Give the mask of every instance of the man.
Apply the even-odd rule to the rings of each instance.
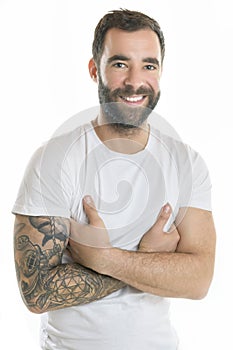
[[[43,349],[77,349],[88,350],[131,349],[162,350],[177,349],[178,341],[169,320],[169,307],[166,297],[198,299],[205,297],[212,279],[215,249],[215,233],[210,204],[210,182],[207,169],[200,156],[189,147],[154,129],[147,120],[158,101],[160,94],[159,86],[164,55],[164,38],[158,23],[142,13],[125,10],[117,10],[106,14],[96,27],[93,45],[93,57],[88,64],[91,77],[98,85],[100,109],[96,119],[60,136],[54,138],[36,152],[29,164],[13,210],[16,215],[15,226],[15,258],[18,281],[23,300],[31,312],[44,313],[41,331],[41,345]]]

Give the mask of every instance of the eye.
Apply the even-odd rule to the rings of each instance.
[[[157,70],[158,68],[158,67],[154,65],[149,64],[145,66],[144,65],[144,69],[149,70]]]
[[[126,66],[127,65],[121,62],[117,62],[113,64],[113,67],[120,68],[125,68]]]

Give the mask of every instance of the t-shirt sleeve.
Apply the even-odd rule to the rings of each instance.
[[[55,140],[51,140],[36,151],[33,155],[27,167],[18,192],[17,198],[12,210],[13,214],[18,214],[34,216],[55,216],[70,217],[70,204],[72,193],[72,186],[70,180],[69,173],[67,169],[64,165],[65,154],[60,144]]]
[[[180,201],[180,207],[193,207],[211,211],[211,191],[212,187],[209,172],[207,166],[205,162],[199,153],[188,147],[188,154],[185,165],[182,170],[182,173],[180,185],[181,190]]]

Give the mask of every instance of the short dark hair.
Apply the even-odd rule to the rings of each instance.
[[[160,26],[157,21],[141,12],[123,9],[116,10],[110,11],[100,20],[95,29],[93,42],[92,47],[92,52],[95,62],[99,65],[100,61],[103,51],[104,42],[107,31],[112,28],[116,28],[124,30],[130,32],[136,31],[142,29],[150,29],[154,31],[158,36],[161,48],[161,56],[163,61],[165,53],[165,45],[163,32],[161,30]]]

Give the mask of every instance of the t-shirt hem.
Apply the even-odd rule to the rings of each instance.
[[[204,210],[208,211],[212,211],[212,209],[211,205],[207,204],[202,204],[193,202],[191,203],[184,203],[179,205],[180,208],[186,207],[185,208],[191,207],[189,208],[195,208]]]
[[[17,205],[15,205],[12,210],[12,214],[16,214],[32,216],[58,216],[68,218],[71,216],[69,211],[61,208],[45,208],[33,208]]]

